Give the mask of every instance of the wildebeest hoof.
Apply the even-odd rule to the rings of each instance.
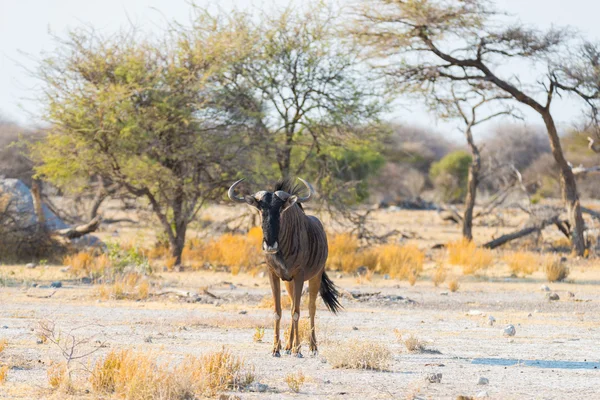
[[[295,357],[299,358],[303,358],[303,355],[299,352],[295,354]]]
[[[292,354],[291,350],[287,349],[283,352],[287,355],[291,355]]]
[[[273,357],[279,357],[281,356],[280,351],[274,351],[272,354]]]
[[[310,354],[313,358],[314,357],[318,356],[318,350],[312,350],[311,352],[310,350]]]

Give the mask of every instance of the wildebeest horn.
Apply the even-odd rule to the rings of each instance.
[[[314,193],[314,190],[310,184],[301,178],[298,178],[306,187],[308,190],[308,195],[305,197],[298,197],[298,202],[304,203],[309,201],[312,197]]]
[[[246,201],[244,197],[239,197],[235,195],[235,189],[238,184],[244,180],[244,178],[241,179],[232,184],[228,191],[228,197],[233,201],[242,203],[246,203]]]

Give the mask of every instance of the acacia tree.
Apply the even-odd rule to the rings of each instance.
[[[465,0],[461,1],[437,0],[405,1],[377,0],[366,2],[357,10],[356,27],[351,28],[352,34],[368,47],[374,57],[387,60],[380,67],[402,91],[424,93],[432,93],[455,82],[471,85],[485,83],[538,113],[545,124],[553,156],[560,170],[562,195],[572,229],[571,236],[572,245],[579,256],[585,252],[584,225],[575,177],[571,168],[564,156],[551,108],[553,98],[559,88],[553,66],[559,56],[571,42],[572,34],[568,29],[551,28],[544,32],[517,23],[507,24],[504,14],[497,12],[488,0]],[[525,85],[517,76],[503,77],[499,67],[523,60],[543,67],[536,85]],[[562,89],[571,90],[570,86],[564,85]]]
[[[314,172],[343,145],[353,140],[355,145],[368,138],[384,104],[383,97],[366,78],[369,71],[361,70],[357,46],[340,42],[337,37],[337,16],[328,8],[312,6],[303,11],[288,9],[256,17],[238,12],[227,15],[213,15],[201,8],[189,37],[206,35],[207,30],[230,32],[234,36],[245,36],[247,48],[243,56],[239,57],[221,77],[228,103],[236,105],[237,111],[245,116],[252,131],[257,164],[262,165],[257,174],[265,174],[265,170],[282,177],[304,173],[312,167]],[[317,167],[314,161],[322,161]]]
[[[172,255],[180,265],[188,225],[205,202],[221,196],[243,147],[237,139],[239,128],[235,114],[219,101],[219,85],[214,83],[223,63],[227,63],[236,48],[235,38],[212,35],[193,47],[183,40],[171,37],[163,42],[141,40],[132,34],[122,34],[110,37],[100,37],[89,31],[75,31],[65,40],[61,40],[55,53],[44,60],[38,72],[43,84],[44,117],[51,126],[46,140],[33,146],[32,153],[39,164],[37,174],[64,188],[71,188],[79,182],[89,182],[90,177],[99,177],[124,188],[136,197],[145,198],[158,219],[169,242]]]

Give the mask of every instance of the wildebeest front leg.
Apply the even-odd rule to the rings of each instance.
[[[299,333],[300,305],[301,307],[301,297],[304,280],[303,272],[300,272],[294,277],[293,282],[294,290],[293,294],[292,319],[292,323],[294,331],[293,342],[292,350],[293,354],[300,358],[302,357],[301,350],[301,343]]]
[[[288,294],[290,301],[291,306],[290,307],[291,317],[289,333],[287,341],[285,348],[285,354],[291,354],[292,350],[294,334],[293,313],[294,291],[294,286],[291,281],[286,281],[285,283]]]
[[[274,322],[274,341],[272,355],[275,357],[280,357],[281,342],[280,341],[280,324],[282,312],[281,309],[281,299],[280,278],[271,271],[270,270],[269,276],[272,292],[274,303],[274,312],[273,316]]]
[[[316,301],[319,291],[321,283],[321,277],[322,273],[317,275],[309,280],[309,308],[310,328],[311,332],[310,337],[310,344],[309,349],[311,355],[317,355],[318,351],[316,338],[315,327]]]

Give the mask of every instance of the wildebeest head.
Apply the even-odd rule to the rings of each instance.
[[[246,203],[254,207],[261,213],[262,221],[263,239],[262,248],[265,253],[274,254],[278,252],[279,246],[278,242],[280,226],[281,215],[297,203],[303,203],[309,201],[314,191],[311,185],[302,179],[298,178],[308,189],[308,195],[304,197],[299,196],[287,181],[280,181],[276,186],[274,191],[259,191],[252,195],[235,196],[235,188],[243,179],[238,180],[229,188],[228,195],[231,200],[242,203]]]

